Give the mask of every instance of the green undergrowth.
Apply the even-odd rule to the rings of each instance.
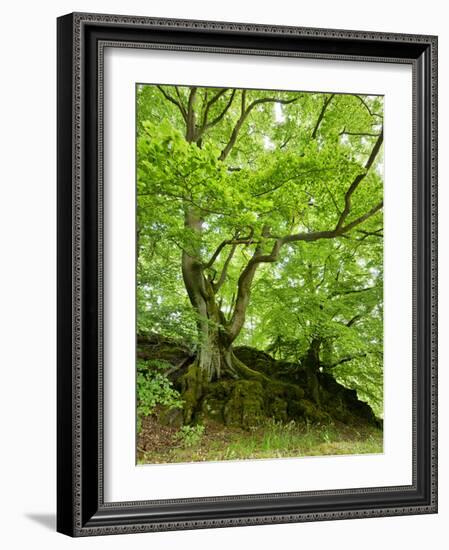
[[[266,425],[250,430],[246,430],[236,427],[225,427],[217,423],[209,423],[202,429],[196,429],[196,437],[192,439],[179,432],[175,432],[169,442],[160,448],[147,450],[140,449],[138,455],[138,463],[165,463],[278,458],[331,455],[372,454],[383,452],[383,431],[375,427],[364,425],[355,427],[339,423],[332,423],[324,425],[311,425],[304,423],[290,422],[286,424],[269,420]],[[157,434],[157,423],[151,429],[153,436]]]

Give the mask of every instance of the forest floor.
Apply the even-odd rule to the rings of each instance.
[[[247,459],[280,458],[310,456],[364,454],[383,453],[383,433],[381,429],[365,424],[347,426],[337,421],[327,425],[312,425],[293,421],[285,424],[268,421],[266,425],[249,430],[236,427],[225,426],[220,423],[209,421],[204,426],[190,427],[185,430],[160,424],[155,415],[143,418],[137,444],[138,464],[153,463],[169,463]]]

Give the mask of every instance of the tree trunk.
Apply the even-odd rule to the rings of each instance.
[[[307,380],[308,392],[312,397],[316,404],[320,405],[320,394],[319,390],[320,386],[318,379],[318,375],[320,364],[320,350],[322,342],[319,338],[313,338],[305,357],[304,362],[307,372]]]
[[[202,377],[209,382],[222,376],[225,372],[232,373],[231,348],[231,338],[225,326],[225,318],[216,301],[214,288],[204,272],[204,268],[199,259],[199,254],[195,254],[195,250],[191,252],[184,250],[182,254],[182,271],[184,283],[191,303],[197,315],[197,322],[199,346],[197,358],[197,362],[202,372]],[[194,212],[190,211],[186,214],[185,225],[196,234],[201,232],[202,220]]]
[[[182,271],[184,283],[191,303],[197,317],[198,341],[198,349],[196,359],[182,378],[182,390],[184,402],[184,422],[191,422],[199,403],[205,392],[209,383],[224,377],[262,380],[266,377],[243,364],[233,353],[232,344],[239,334],[244,323],[246,310],[250,295],[250,288],[258,263],[251,262],[243,272],[239,280],[237,301],[232,319],[228,322],[217,303],[216,296],[217,286],[208,278],[200,256],[200,246],[203,221],[199,212],[191,208],[186,208],[185,217],[185,227],[192,233],[192,241],[188,247],[184,247],[182,254]]]
[[[216,380],[224,376],[230,376],[235,377],[235,372],[232,365],[232,345],[226,330],[223,324],[224,320],[221,312],[217,306],[214,299],[205,302],[204,307],[206,313],[205,317],[201,316],[198,322],[199,338],[199,346],[197,358],[199,366],[204,374],[205,379],[209,382]]]

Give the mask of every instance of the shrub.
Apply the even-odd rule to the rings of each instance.
[[[171,381],[167,378],[165,371],[171,367],[170,363],[165,361],[151,360],[146,361],[137,361],[137,407],[138,431],[140,431],[142,417],[150,415],[154,412],[156,405],[163,405],[170,409],[180,407],[184,404],[179,392],[173,388]]]
[[[197,445],[200,441],[204,432],[205,428],[203,425],[197,424],[199,425],[192,426],[188,425],[182,426],[175,436],[175,437],[183,446],[188,447],[192,447]]]

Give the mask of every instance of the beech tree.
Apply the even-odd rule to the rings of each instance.
[[[357,284],[342,275],[335,280],[337,266],[324,273],[326,262],[322,261],[319,268],[309,268],[308,255],[327,255],[329,264],[341,251],[362,241],[364,250],[376,247],[376,263],[381,263],[381,245],[383,190],[382,168],[383,106],[381,97],[340,94],[143,85],[137,91],[137,167],[138,325],[142,330],[165,322],[167,330],[174,326],[196,341],[195,375],[192,383],[207,383],[223,376],[238,377],[251,376],[251,368],[237,359],[232,346],[242,336],[249,311],[257,321],[259,338],[288,339],[308,331],[309,348],[318,345],[319,353],[335,344],[337,337],[318,322],[290,323],[290,329],[280,322],[276,332],[269,318],[270,310],[282,318],[281,305],[287,319],[301,314],[301,305],[307,310],[307,296],[319,293],[325,309],[339,297],[351,298],[354,307],[353,317],[336,320],[341,326],[356,327],[363,315],[371,316],[376,303],[357,312],[355,299],[370,296],[381,302],[378,281],[379,269],[368,286],[377,288],[376,293]],[[360,352],[342,350],[328,353],[334,363],[345,364],[345,358]],[[303,298],[298,302],[293,298],[296,291]],[[322,368],[325,359],[318,359],[317,367]]]

